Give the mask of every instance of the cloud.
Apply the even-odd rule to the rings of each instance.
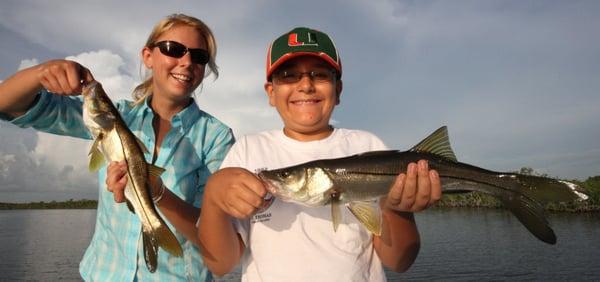
[[[124,71],[125,62],[122,57],[108,50],[99,50],[95,51],[85,52],[75,56],[69,56],[65,58],[68,60],[72,60],[77,62],[89,69],[96,80],[100,82],[107,93],[113,100],[122,99],[131,99],[131,92],[139,81]]]
[[[0,69],[1,80],[8,77],[7,68],[21,68],[54,58],[67,57],[82,63],[91,70],[113,99],[128,99],[134,86],[141,81],[139,56],[141,47],[155,22],[169,13],[181,11],[205,20],[212,28],[218,40],[218,62],[221,76],[215,81],[209,76],[195,95],[200,107],[230,125],[237,136],[282,126],[276,111],[269,106],[263,88],[267,44],[277,36],[296,26],[307,26],[320,29],[332,35],[340,51],[344,69],[344,92],[333,116],[336,126],[369,130],[380,136],[392,148],[407,149],[442,125],[448,125],[452,144],[460,160],[495,170],[514,170],[527,166],[554,176],[581,179],[600,174],[599,120],[600,60],[600,39],[597,35],[599,3],[595,1],[495,2],[467,1],[311,1],[300,2],[258,1],[159,3],[149,5],[142,1],[105,1],[98,3],[63,1],[11,1],[0,3],[0,32],[6,40],[0,53],[0,64],[10,67]],[[57,190],[59,185],[74,185],[85,173],[87,145],[74,140],[2,126],[0,138],[32,139],[26,144],[0,142],[0,176],[20,185],[24,177],[42,177]],[[62,153],[70,148],[77,148],[73,155],[82,156],[65,159]],[[25,168],[38,170],[26,175],[18,171]],[[70,184],[58,181],[58,176],[70,179]]]
[[[18,70],[20,70],[34,66],[39,64],[38,60],[34,58],[32,59],[28,59],[22,60],[18,68]]]
[[[82,163],[77,164],[78,168],[69,162],[79,159],[73,156],[77,155],[86,156],[86,151],[77,148],[85,142],[73,142],[54,136],[39,133],[31,129],[22,129],[7,123],[2,122],[0,126],[1,135],[0,140],[0,186],[0,202],[18,202],[29,201],[78,199],[82,198],[93,199],[97,197],[97,183],[96,176],[81,169]],[[48,195],[55,195],[49,199]]]

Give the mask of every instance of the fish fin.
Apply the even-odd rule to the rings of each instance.
[[[89,168],[89,171],[94,172],[98,171],[105,163],[105,159],[103,155],[99,149],[99,144],[100,140],[99,138],[94,141],[89,153],[90,160],[88,168]]]
[[[451,147],[446,126],[442,126],[426,138],[412,148],[410,151],[421,152],[426,152],[434,154],[440,156],[444,157],[453,161],[458,161]]]
[[[382,230],[382,214],[381,210],[377,201],[356,201],[348,203],[348,208],[357,219],[360,222],[372,233],[377,236],[381,236]]]
[[[341,204],[338,198],[332,198],[331,205],[331,209],[332,221],[334,232],[337,232],[337,230],[342,219],[341,216]]]
[[[135,139],[140,148],[143,153],[149,153],[149,151],[145,145],[139,138],[135,137]]]
[[[158,245],[156,240],[151,231],[142,228],[142,236],[143,242],[144,258],[149,272],[154,273],[156,270],[157,265]]]
[[[517,218],[533,235],[542,241],[549,244],[555,244],[557,239],[555,233],[551,228],[545,216],[544,208],[537,202],[524,195],[517,193],[514,195],[501,199],[502,202]]]
[[[126,204],[128,208],[130,211],[131,212],[134,214],[135,214],[135,210],[134,210],[133,206],[130,201],[126,199]]]
[[[166,170],[163,168],[159,167],[152,164],[148,164],[148,173],[153,176],[157,177],[161,177],[159,176]]]
[[[154,228],[156,239],[161,248],[162,248],[170,254],[176,257],[183,257],[183,252],[181,246],[177,238],[169,228],[167,224],[159,217],[160,224]]]

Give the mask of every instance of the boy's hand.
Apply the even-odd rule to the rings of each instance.
[[[421,159],[417,164],[411,162],[408,166],[406,174],[402,173],[398,176],[395,182],[391,188],[386,198],[385,206],[394,210],[405,212],[417,212],[423,210],[437,202],[441,197],[441,185],[438,173],[434,170],[429,170],[427,161]]]
[[[267,191],[262,181],[256,175],[245,169],[241,168],[224,168],[211,175],[206,186],[205,197],[205,201],[215,205],[221,210],[227,214],[236,218],[243,219],[247,218],[255,214],[263,206],[263,199],[267,193]]]

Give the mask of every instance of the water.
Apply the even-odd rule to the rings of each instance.
[[[422,247],[418,258],[409,271],[403,274],[388,272],[389,281],[405,280],[418,281],[445,280],[461,281],[486,280],[589,281],[600,281],[600,216],[596,214],[550,214],[549,219],[558,237],[558,245],[551,246],[537,240],[510,214],[501,210],[477,209],[453,209],[449,210],[430,210],[416,215],[422,239]],[[19,210],[15,211],[0,211],[0,280],[33,280],[54,281],[58,280],[79,281],[78,264],[92,236],[96,210]],[[239,281],[239,272],[222,277],[219,281]]]
[[[95,220],[96,210],[9,210],[0,212],[0,280],[57,281],[57,280],[76,281],[81,280],[78,269],[79,263],[92,236]]]
[[[512,214],[503,210],[475,209],[453,209],[449,210],[430,210],[416,216],[422,239],[422,246],[420,254],[415,263],[407,273],[395,276],[412,280],[488,280],[587,281],[600,281],[600,216],[596,214],[549,214],[549,220],[558,238],[557,244],[553,246],[542,242],[533,237]]]

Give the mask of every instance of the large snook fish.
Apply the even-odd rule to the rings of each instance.
[[[182,257],[182,249],[177,239],[157,212],[150,195],[150,189],[148,183],[149,174],[158,176],[165,170],[147,163],[143,152],[147,151],[142,142],[138,140],[128,128],[100,84],[94,81],[83,86],[83,116],[84,122],[91,132],[94,138],[94,142],[90,152],[90,171],[97,171],[106,161],[120,161],[125,160],[127,165],[127,184],[125,190],[125,194],[127,205],[130,211],[136,214],[142,223],[142,235],[145,261],[150,272],[156,271],[158,250],[159,246],[171,254],[178,257]]]
[[[368,230],[377,235],[381,234],[381,211],[375,200],[387,194],[398,174],[406,171],[408,164],[423,159],[428,161],[430,169],[435,169],[440,175],[443,193],[457,193],[477,191],[494,196],[519,219],[522,224],[537,238],[552,245],[556,242],[556,237],[547,220],[542,204],[550,202],[563,202],[588,199],[586,193],[574,183],[542,177],[491,171],[464,163],[458,162],[451,148],[445,125],[408,151],[374,151],[342,158],[317,160],[285,168],[259,172],[259,177],[267,184],[267,188],[271,193],[285,201],[298,203],[309,206],[318,206],[331,204],[333,226],[335,231],[341,220],[341,205],[346,205],[351,212]]]

